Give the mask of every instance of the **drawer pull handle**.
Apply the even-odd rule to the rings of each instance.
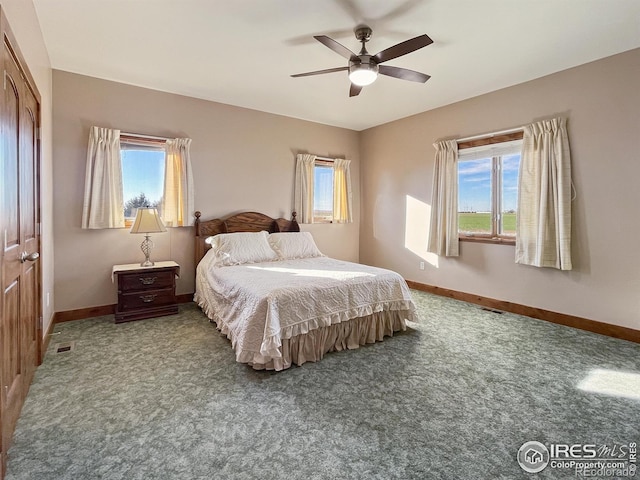
[[[157,295],[155,294],[150,294],[146,295],[141,295],[139,298],[145,303],[149,303],[154,301]]]
[[[142,284],[145,285],[150,285],[154,284],[157,278],[158,277],[140,277],[139,279]]]

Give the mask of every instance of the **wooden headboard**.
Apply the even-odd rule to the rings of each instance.
[[[287,220],[283,218],[274,219],[264,214],[253,212],[244,212],[235,214],[223,219],[215,219],[204,221],[200,220],[201,215],[201,211],[195,211],[195,265],[196,267],[210,247],[205,241],[207,237],[223,233],[246,232],[258,232],[266,229],[269,233],[282,232],[299,232],[300,228],[296,220],[296,212],[292,212],[292,220]]]

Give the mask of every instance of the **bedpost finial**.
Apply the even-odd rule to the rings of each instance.
[[[294,211],[292,213],[292,221],[296,221],[297,213],[298,212]]]
[[[195,236],[198,237],[200,236],[200,219],[201,213],[200,211],[196,211],[194,215],[195,215],[195,220],[194,224],[195,228]]]

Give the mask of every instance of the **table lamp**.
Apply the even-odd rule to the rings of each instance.
[[[145,255],[145,259],[140,265],[143,267],[149,267],[155,265],[150,259],[150,252],[154,246],[149,235],[151,233],[166,232],[166,229],[160,217],[156,208],[148,207],[141,207],[137,209],[136,217],[129,233],[138,234],[144,234],[145,238],[141,244],[141,250]]]

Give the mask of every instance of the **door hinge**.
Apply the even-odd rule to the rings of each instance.
[[[41,140],[41,129],[42,128],[38,127],[36,129],[36,138],[37,140]]]
[[[41,235],[41,223],[39,222],[37,223],[36,224],[36,235],[39,236]]]
[[[40,316],[39,319],[39,329],[42,330],[44,326],[43,323],[43,316]]]

